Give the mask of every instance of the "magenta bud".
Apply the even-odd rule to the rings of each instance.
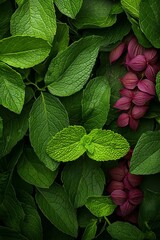
[[[132,156],[133,152],[133,149],[130,148],[130,149],[126,155],[124,157],[126,160],[130,160]],[[128,161],[129,162],[127,162],[129,166],[130,162]]]
[[[126,175],[123,181],[124,187],[125,189],[129,190],[133,188],[132,186],[128,180],[127,175]]]
[[[160,70],[160,66],[156,65],[151,65],[153,66],[149,65],[148,65],[145,71],[145,74],[147,78],[148,79],[154,82],[155,82],[156,78],[156,76],[159,70]]]
[[[153,97],[154,96],[152,96],[147,93],[137,90],[135,93],[135,94],[132,101],[134,104],[138,106],[142,106],[149,102]]]
[[[136,131],[138,127],[139,123],[139,120],[135,119],[131,116],[130,117],[129,125],[132,130]]]
[[[134,89],[136,86],[138,82],[138,78],[135,73],[129,72],[127,73],[126,73],[124,77],[120,79],[124,87],[128,89]]]
[[[117,125],[120,127],[124,127],[128,125],[129,123],[129,115],[127,113],[124,113],[120,114],[117,121]]]
[[[152,48],[150,49],[145,49],[144,53],[143,53],[148,63],[153,64],[155,64],[157,62],[158,58],[158,53],[156,49]]]
[[[115,48],[112,50],[109,56],[110,63],[112,63],[119,59],[123,52],[124,52],[125,48],[125,43],[122,43],[120,44]]]
[[[119,182],[119,181],[112,180],[108,185],[107,187],[107,191],[110,193],[111,193],[115,190],[123,190],[124,188],[124,186],[123,182]]]
[[[143,197],[143,194],[141,190],[137,188],[134,188],[130,190],[128,194],[128,198],[130,203],[135,205],[139,205],[142,201]]]
[[[155,84],[151,81],[147,79],[142,79],[144,80],[140,80],[137,85],[138,89],[142,91],[143,92],[147,93],[151,95],[155,95]]]
[[[144,48],[140,45],[135,37],[133,37],[130,41],[128,45],[128,53],[130,58],[133,58],[137,56],[138,55],[142,55],[144,50]]]
[[[134,92],[131,90],[124,88],[120,90],[120,95],[124,97],[128,97],[128,98],[132,99],[134,95]]]
[[[130,212],[132,213],[124,217],[124,220],[128,222],[130,222],[134,224],[137,224],[138,222],[138,214],[139,212],[137,208],[132,212]]]
[[[120,181],[122,181],[125,176],[125,172],[123,167],[118,167],[120,166],[113,168],[109,170],[109,173],[113,180]]]
[[[135,187],[139,186],[142,180],[142,176],[138,175],[133,175],[135,174],[128,173],[127,178],[128,176],[128,180],[133,187]]]
[[[122,205],[120,207],[120,212],[121,216],[126,216],[130,214],[135,210],[136,207],[137,206],[132,204],[128,201],[127,201]]]
[[[137,106],[135,105],[132,109],[132,113],[131,114],[134,119],[138,119],[143,117],[147,111],[148,110],[148,106],[143,105],[145,106]]]
[[[137,55],[137,56],[130,60],[131,61],[126,62],[126,65],[133,70],[137,72],[143,71],[147,66],[147,62],[144,56],[142,55]]]
[[[116,205],[120,205],[124,204],[127,199],[127,195],[125,191],[121,190],[115,190],[111,193],[111,197],[113,201]]]
[[[131,99],[127,97],[121,97],[121,98],[117,100],[117,101],[114,105],[114,107],[120,110],[128,110],[130,108],[131,104]]]

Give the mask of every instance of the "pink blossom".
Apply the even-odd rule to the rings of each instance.
[[[139,72],[144,70],[147,66],[147,62],[144,56],[145,55],[137,55],[137,56],[131,59],[130,61],[126,62],[126,65],[131,69],[134,71]]]
[[[142,106],[148,103],[148,102],[154,97],[149,94],[138,90],[135,92],[135,94],[132,101],[135,105],[140,106]]]
[[[118,181],[122,181],[122,180],[125,176],[126,172],[125,174],[125,168],[121,166],[120,166],[110,169],[109,173],[112,179]]]
[[[123,182],[125,189],[129,190],[133,188],[133,187],[128,180],[127,174],[123,180]]]
[[[146,59],[149,64],[155,64],[157,62],[158,58],[158,53],[156,49],[152,48],[148,49],[145,49],[144,53],[143,53]]]
[[[155,84],[151,81],[147,79],[142,79],[144,80],[140,80],[137,85],[138,89],[142,91],[143,92],[147,93],[151,95],[155,95]]]
[[[141,202],[143,198],[143,194],[141,190],[137,188],[134,188],[130,190],[128,194],[128,198],[130,203],[134,205],[139,205]]]
[[[148,79],[154,82],[155,82],[156,78],[156,76],[159,70],[160,70],[160,66],[156,65],[149,65],[149,63],[145,71],[145,74],[147,78]]]
[[[112,180],[107,187],[107,191],[110,193],[114,191],[115,190],[123,190],[124,189],[124,185],[123,182],[119,181]]]
[[[135,175],[128,172],[127,176],[128,178],[128,180],[133,187],[135,187],[139,186],[142,180],[142,176],[138,175]]]
[[[136,86],[138,82],[138,78],[136,74],[131,72],[127,72],[129,73],[126,73],[124,77],[120,79],[124,87],[128,89],[134,89]]]
[[[125,43],[120,43],[117,47],[112,50],[109,56],[110,63],[112,63],[119,59],[123,52],[124,52],[125,48]]]
[[[131,104],[131,99],[127,97],[121,97],[121,98],[117,100],[117,101],[114,105],[114,107],[120,110],[128,110],[130,108]]]
[[[134,36],[130,41],[128,45],[128,54],[131,59],[137,56],[138,55],[143,55],[144,49],[138,42],[136,38]]]
[[[139,119],[143,117],[147,111],[148,110],[148,106],[143,105],[145,106],[135,106],[137,105],[133,106],[131,114],[134,119]]]
[[[128,114],[129,113],[121,113],[118,118],[117,123],[118,126],[120,127],[124,127],[128,125],[129,124],[129,120],[130,118]]]
[[[120,210],[119,213],[120,216],[126,216],[130,214],[135,210],[136,206],[136,205],[131,204],[128,200],[124,202],[125,203],[121,205],[119,209]]]
[[[136,131],[138,127],[139,123],[139,120],[135,119],[131,116],[130,115],[129,125],[132,130]]]
[[[127,193],[125,191],[121,190],[114,190],[111,194],[112,201],[117,205],[122,205],[126,202],[127,198]]]
[[[133,98],[134,94],[135,93],[131,90],[124,88],[120,90],[120,95],[123,97],[127,97],[131,99]]]

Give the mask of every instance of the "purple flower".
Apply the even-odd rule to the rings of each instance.
[[[131,116],[130,115],[129,125],[132,130],[136,131],[138,127],[139,123],[139,120],[135,119]]]
[[[156,78],[156,76],[159,70],[160,70],[160,66],[156,65],[149,65],[149,63],[145,71],[145,74],[147,78],[148,79],[154,82],[155,82]]]
[[[119,99],[117,101],[114,105],[114,107],[120,110],[127,110],[131,107],[131,103],[132,99],[124,96],[125,97],[122,97]]]
[[[124,88],[125,89],[121,89],[120,91],[120,95],[123,97],[127,97],[131,99],[132,99],[134,95],[134,91]]]
[[[128,200],[126,201],[125,202],[125,203],[120,206],[119,211],[119,215],[122,216],[126,216],[130,214],[135,210],[136,206],[136,205],[131,204]]]
[[[143,56],[145,55],[137,55],[137,56],[133,58],[129,61],[126,61],[126,65],[131,69],[134,71],[139,72],[144,70],[147,66],[147,62],[145,57]]]
[[[124,87],[128,89],[134,89],[136,86],[139,80],[136,74],[131,72],[127,72],[129,73],[126,73],[124,77],[120,79]]]
[[[128,113],[121,113],[118,118],[117,123],[118,126],[121,127],[126,127],[129,123],[129,121],[130,117]]]
[[[121,166],[120,166],[110,169],[109,173],[112,179],[118,181],[122,181],[125,176],[126,172],[125,174],[125,168]]]
[[[151,95],[155,95],[155,84],[151,81],[147,79],[142,79],[144,80],[140,80],[137,85],[138,89],[142,91],[143,92],[147,93]]]
[[[134,36],[130,41],[128,45],[128,54],[131,59],[137,56],[138,55],[143,55],[144,49],[138,42],[136,38]]]
[[[107,187],[107,191],[110,193],[111,193],[115,190],[123,190],[124,189],[124,185],[123,182],[119,181],[112,180]]]
[[[124,52],[125,48],[125,43],[120,43],[117,47],[112,50],[109,56],[110,63],[112,63],[119,59],[123,52]]]
[[[143,92],[139,90],[137,90],[134,95],[132,102],[136,105],[138,106],[142,106],[148,103],[153,97],[154,96],[152,96],[147,93]]]
[[[142,176],[139,175],[135,175],[128,172],[127,176],[128,180],[133,187],[135,187],[139,186],[142,180]]]
[[[117,205],[122,205],[126,202],[127,198],[127,193],[125,191],[121,190],[114,190],[111,194],[112,201]]]
[[[128,198],[130,203],[134,205],[138,205],[142,202],[143,196],[143,194],[141,190],[137,188],[134,188],[130,190],[128,194]]]
[[[156,49],[152,48],[148,49],[145,49],[144,53],[143,53],[146,59],[149,64],[155,64],[157,62],[158,58],[158,53]]]
[[[131,114],[134,119],[139,119],[143,117],[148,109],[148,106],[143,105],[145,106],[135,106],[137,105],[133,106]]]

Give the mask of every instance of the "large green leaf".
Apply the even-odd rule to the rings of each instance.
[[[110,106],[110,87],[108,82],[105,76],[100,76],[102,77],[97,77],[89,82],[86,87],[83,93],[82,106],[82,110],[83,124],[86,130],[90,131],[95,128],[102,128],[104,125],[107,119],[108,113]]]
[[[160,48],[160,27],[159,29],[160,16],[159,11],[160,13],[160,7],[159,0],[141,0],[140,7],[139,17],[140,23],[140,27],[142,31],[155,48]]]
[[[32,149],[30,148],[28,148],[23,150],[23,152],[18,163],[17,169],[18,173],[22,178],[23,179],[30,184],[34,185],[38,187],[45,188],[49,188],[49,187],[53,182],[57,174],[57,171],[52,171],[46,167],[45,166],[39,159]]]
[[[0,41],[0,61],[4,62],[14,67],[21,68],[27,68],[32,67],[38,64],[44,60],[45,60],[49,54],[51,46],[44,40],[43,39],[26,36],[13,36],[11,37],[5,38]]]
[[[83,0],[83,2],[82,6],[73,23],[78,29],[85,28],[90,28],[104,27],[108,27],[113,25],[116,21],[116,15],[110,13],[114,4],[111,0],[98,0],[100,1],[95,0],[89,1],[91,0]]]
[[[139,16],[139,7],[141,0],[121,0],[121,3],[125,11],[131,15],[132,16],[138,18]]]
[[[70,202],[68,198],[68,196],[62,187],[58,185],[52,185],[52,187],[51,188],[47,190],[43,189],[38,189],[38,191],[36,195],[36,200],[38,204],[39,207],[43,213],[49,220],[52,224],[56,226],[59,230],[65,233],[74,237],[78,236],[77,235],[78,226],[75,209],[73,207]]]
[[[67,113],[65,109],[59,100],[55,97],[48,93],[41,93],[41,94],[38,98],[34,103],[32,109],[30,113],[29,125],[30,131],[30,140],[33,147],[36,153],[40,159],[49,169],[54,170],[57,168],[58,164],[51,159],[46,153],[46,150],[47,144],[52,137],[54,135],[59,131],[68,126],[69,123]]]
[[[12,16],[11,21],[11,34],[14,35],[26,36],[30,36],[38,38],[41,38],[48,41],[48,42],[52,43],[54,36],[56,32],[56,17],[54,9],[53,0],[25,0],[21,6],[17,8],[17,9]]]
[[[25,89],[24,91],[25,86],[22,79],[21,75],[17,72],[7,65],[3,63],[0,63],[0,104],[4,105],[3,106],[16,113],[20,113],[23,107],[25,94]]]
[[[65,15],[71,18],[75,18],[81,7],[83,2],[83,0],[62,0],[64,1],[59,0],[55,0],[55,3],[59,10],[60,11]]]
[[[103,172],[102,170],[97,163],[87,159],[80,158],[80,159],[72,163],[67,164],[64,169],[62,173],[62,179],[64,186],[64,187],[68,194],[74,206],[77,208],[84,205],[86,202],[88,197],[95,195],[100,195],[103,193],[105,181],[105,177]]]
[[[137,143],[134,149],[134,151],[131,159],[130,170],[133,174],[149,174],[154,174],[158,172],[160,172],[160,164],[159,160],[160,156],[160,131],[154,131],[156,132],[149,131],[147,132],[142,134]]]
[[[82,237],[81,240],[90,240],[94,239],[96,234],[97,228],[97,221],[99,220],[95,219],[97,220],[91,220],[86,227]]]
[[[59,53],[52,61],[49,67],[45,77],[45,81],[48,87],[48,90],[53,94],[59,96],[68,96],[82,89],[89,77],[96,60],[101,43],[102,39],[99,37],[93,36],[82,38],[78,41],[73,43],[65,50]]]

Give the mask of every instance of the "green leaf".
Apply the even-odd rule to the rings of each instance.
[[[86,203],[88,197],[95,195],[100,195],[103,193],[105,181],[105,177],[103,172],[99,165],[95,162],[94,162],[89,159],[85,159],[81,158],[76,161],[72,163],[68,163],[65,167],[62,173],[62,179],[64,186],[64,187],[68,194],[75,208],[82,206]]]
[[[142,31],[155,48],[160,48],[160,27],[159,29],[160,16],[159,11],[160,13],[160,7],[159,0],[141,0],[140,7],[139,19],[140,21],[140,27]]]
[[[12,16],[10,26],[12,35],[27,36],[35,37],[37,38],[41,38],[48,41],[51,44],[53,40],[54,36],[56,32],[56,17],[53,2],[53,0],[27,0],[23,2],[23,4],[19,6]]]
[[[114,132],[110,130],[107,130],[93,129],[88,136],[92,139],[91,140],[90,148],[87,149],[87,155],[92,159],[97,161],[101,161],[116,160],[122,157],[127,153],[129,149],[129,145],[127,141],[124,137],[119,134],[115,133]]]
[[[68,128],[64,128],[63,130],[59,132],[54,136],[52,138],[49,142],[47,146],[47,153],[50,157],[56,161],[60,161],[64,162],[71,161],[78,159],[86,150],[86,149],[81,142],[82,137],[87,136],[86,133],[85,129],[81,126],[69,126]]]
[[[62,187],[58,185],[51,185],[53,186],[49,189],[38,189],[38,191],[36,195],[36,200],[37,202],[39,207],[43,213],[49,220],[52,224],[56,226],[59,230],[65,233],[74,237],[78,236],[77,235],[78,226],[75,209],[73,207],[70,202],[68,198],[68,196]]]
[[[95,0],[89,1],[91,0],[83,0],[83,2],[82,6],[73,23],[78,29],[85,28],[95,28],[100,27],[102,28],[112,26],[116,21],[116,15],[111,14],[111,11],[114,4],[111,0],[103,0],[99,1]]]
[[[25,86],[22,79],[21,75],[17,72],[7,65],[3,63],[0,63],[0,104],[12,111],[19,114],[21,111],[23,107],[25,94],[25,89],[24,91]]]
[[[122,222],[118,221],[113,223],[107,227],[107,230],[112,237],[113,238],[117,240],[142,240],[144,239],[144,235],[142,231],[141,231],[135,226],[127,222]]]
[[[158,97],[159,103],[160,101],[160,73],[159,71],[156,77],[156,93]]]
[[[44,40],[43,39],[26,36],[13,36],[11,37],[2,39],[0,42],[0,61],[17,68],[27,68],[32,67],[44,61],[49,54],[51,46]]]
[[[17,232],[14,230],[7,227],[0,226],[0,240],[28,240],[27,238],[22,235],[17,231]]]
[[[32,109],[30,113],[29,125],[30,133],[30,140],[34,150],[40,159],[49,169],[54,170],[57,168],[58,164],[51,159],[46,153],[47,142],[48,143],[52,137],[54,135],[59,131],[68,126],[69,124],[67,113],[65,109],[59,100],[55,97],[48,93],[41,93],[41,94],[34,103]]]
[[[110,87],[107,80],[105,76],[100,76],[102,77],[97,77],[94,79],[90,80],[85,89],[83,93],[82,106],[82,110],[83,124],[86,130],[90,131],[95,128],[102,128],[106,122],[110,106]]]
[[[9,111],[6,109],[1,108],[0,114],[3,120],[3,135],[1,139],[0,140],[0,158],[4,156],[10,152],[13,147],[17,144],[17,142],[21,140],[24,136],[25,135],[28,128],[28,122],[30,107],[31,107],[30,104],[27,104],[23,109],[21,113],[21,114],[18,115]]]
[[[12,6],[12,4],[8,1],[0,5],[0,39],[1,39],[6,36],[9,31],[9,29],[10,19],[13,11]]]
[[[139,18],[139,7],[141,0],[121,0],[122,8],[123,6],[124,10],[132,16],[136,18]]]
[[[11,179],[10,177],[11,173],[10,171],[2,171],[4,172],[0,172],[0,204],[2,203],[5,197],[6,191],[9,183]]]
[[[62,0],[64,1],[59,0],[55,0],[55,3],[60,12],[61,12],[65,15],[71,18],[75,18],[81,7],[83,2],[83,0]]]
[[[96,60],[101,42],[101,37],[91,36],[89,37],[81,38],[79,41],[75,42],[71,45],[65,50],[61,52],[54,58],[49,66],[48,70],[45,77],[45,81],[47,85],[49,91],[53,94],[59,96],[68,96],[73,94],[81,90],[86,83],[89,77]]]
[[[91,223],[90,221],[86,227],[81,240],[90,240],[94,239],[96,234],[97,228],[97,220],[92,220]]]
[[[103,217],[111,215],[114,211],[117,206],[115,205],[109,196],[93,196],[95,197],[90,197],[88,198],[86,203],[85,206],[89,209],[91,213],[97,217]]]
[[[24,180],[30,184],[31,184],[38,187],[45,188],[49,188],[49,187],[53,182],[57,174],[57,171],[52,171],[47,168],[39,159],[32,149],[30,148],[28,148],[23,150],[23,152],[18,163],[17,169],[18,173],[21,177]]]
[[[3,131],[3,121],[1,117],[0,118],[0,139],[2,137]]]
[[[154,174],[160,172],[160,166],[159,162],[160,154],[160,131],[154,131],[156,132],[149,131],[147,132],[142,134],[137,143],[134,149],[134,151],[131,160],[130,169],[131,173],[136,174],[143,174],[141,175],[150,174]]]
[[[15,2],[19,5],[17,6],[21,6],[25,0],[17,0]]]

